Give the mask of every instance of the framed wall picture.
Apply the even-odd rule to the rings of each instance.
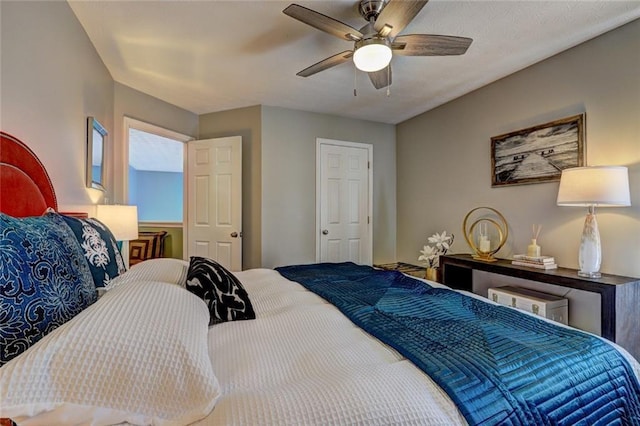
[[[585,113],[573,116],[494,137],[491,138],[491,153],[492,183],[493,187],[555,181],[559,180],[563,169],[583,166],[585,162]]]
[[[87,124],[87,148],[86,181],[87,187],[105,191],[105,147],[107,140],[107,130],[93,117],[88,117]]]

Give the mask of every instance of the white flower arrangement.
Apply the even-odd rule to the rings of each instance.
[[[428,242],[434,244],[434,246],[425,245],[420,252],[422,254],[418,257],[418,261],[423,261],[427,262],[429,268],[437,268],[439,265],[439,256],[447,253],[454,241],[454,234],[448,234],[444,230],[442,234],[436,233],[428,238]]]

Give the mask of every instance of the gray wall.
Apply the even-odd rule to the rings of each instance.
[[[262,267],[261,240],[261,219],[260,214],[262,194],[261,181],[261,106],[249,107],[201,115],[199,119],[199,139],[205,139],[232,136],[242,136],[242,152],[243,166],[242,181],[243,189],[242,204],[243,212],[242,216],[243,269]]]
[[[263,106],[262,114],[262,266],[269,267],[291,264],[316,262],[316,207],[315,203],[316,149],[316,138],[322,138],[373,144],[373,258],[374,264],[395,261],[396,215],[395,211],[396,185],[395,140],[395,126],[386,124],[274,107]]]
[[[315,262],[315,157],[316,137],[374,144],[373,156],[374,160],[374,262],[386,262],[395,260],[395,127],[391,125],[267,106],[256,106],[201,115],[199,139],[239,135],[243,137],[243,268],[270,267],[287,264]]]
[[[442,106],[397,125],[398,187],[398,256],[400,260],[416,263],[419,250],[433,232],[446,230],[457,235],[452,252],[470,252],[462,236],[461,224],[467,212],[476,206],[491,206],[503,213],[510,225],[510,236],[507,246],[498,253],[499,258],[524,252],[531,237],[531,227],[534,222],[544,225],[539,241],[544,254],[555,256],[562,266],[577,268],[577,255],[586,209],[556,206],[558,182],[496,188],[491,188],[490,163],[490,137],[586,111],[586,148],[588,165],[624,165],[629,167],[632,207],[601,209],[597,211],[603,250],[602,272],[640,277],[640,73],[640,21],[635,21]]]
[[[0,96],[0,128],[27,143],[40,159],[50,174],[61,208],[66,206],[91,204],[93,194],[85,186],[86,126],[87,116],[94,116],[112,135],[113,131],[113,80],[78,21],[66,2],[11,2],[1,1],[0,6],[0,45],[1,49]]]
[[[123,117],[128,116],[192,136],[197,136],[198,122],[197,115],[115,82],[101,60],[66,1],[7,2],[3,0],[0,4],[0,39],[2,55],[0,81],[0,126],[3,131],[10,133],[27,143],[45,165],[51,177],[62,210],[85,211],[91,212],[91,205],[103,200],[103,194],[85,188],[86,118],[93,115],[109,132],[106,148],[107,192],[104,196],[111,202],[124,202],[124,172],[122,139]]]

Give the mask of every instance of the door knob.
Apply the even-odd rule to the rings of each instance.
[[[325,229],[323,231],[322,229],[322,234],[324,235],[328,235],[329,231]]]
[[[229,235],[233,238],[237,238],[238,237],[238,233],[234,231],[235,232],[233,232]]]

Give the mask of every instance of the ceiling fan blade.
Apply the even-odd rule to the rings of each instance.
[[[349,60],[353,55],[353,51],[344,51],[342,52],[327,58],[297,73],[298,76],[304,77],[308,77],[312,75],[345,62]]]
[[[374,25],[374,29],[383,37],[395,37],[410,23],[426,4],[429,0],[390,0],[388,4],[383,8]]]
[[[291,17],[322,31],[349,41],[356,41],[362,39],[363,35],[360,31],[335,19],[297,4],[291,4],[283,10],[283,13]]]
[[[392,72],[391,65],[383,69],[375,72],[369,72],[368,74],[370,79],[372,83],[376,89],[380,89],[386,87],[390,85],[392,81]]]
[[[464,54],[473,41],[471,38],[453,36],[418,34],[410,34],[396,37],[392,44],[393,53],[402,56],[437,56],[460,55]]]

